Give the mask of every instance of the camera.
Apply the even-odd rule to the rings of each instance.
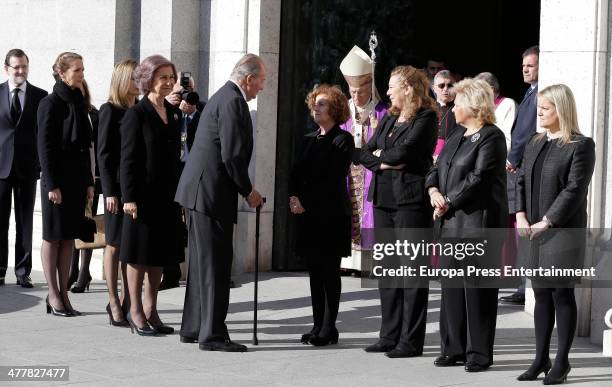
[[[200,99],[198,93],[191,91],[190,83],[191,73],[189,72],[181,72],[180,83],[181,89],[179,92],[181,99],[191,105],[196,105]]]

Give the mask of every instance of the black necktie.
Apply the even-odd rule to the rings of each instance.
[[[19,97],[19,93],[20,89],[16,88],[12,91],[14,92],[11,105],[10,114],[14,124],[17,124],[19,120],[20,116],[22,112],[22,109]]]

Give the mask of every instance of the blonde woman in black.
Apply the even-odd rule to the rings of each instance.
[[[109,302],[106,307],[110,324],[116,326],[128,326],[124,311],[129,308],[129,296],[127,290],[127,281],[126,264],[121,264],[122,279],[121,284],[121,301],[117,292],[119,257],[123,217],[119,176],[120,153],[121,149],[120,124],[126,110],[136,103],[139,92],[134,77],[134,72],[138,64],[135,60],[128,59],[116,64],[112,75],[108,101],[101,106],[99,115],[100,119],[98,130],[98,157],[100,176],[104,200],[104,211],[106,246],[104,252],[104,267],[109,296]]]
[[[585,229],[587,225],[587,194],[595,163],[595,146],[592,139],[581,134],[578,126],[576,106],[572,91],[566,85],[558,84],[547,87],[538,93],[538,110],[539,126],[546,128],[546,133],[536,134],[526,146],[516,187],[517,212],[516,217],[519,235],[535,241],[531,249],[534,260],[539,260],[539,255],[546,252],[537,241],[539,235],[551,228]],[[536,342],[536,356],[529,369],[518,377],[520,381],[535,380],[541,373],[545,373],[544,384],[559,384],[565,382],[571,368],[568,357],[577,325],[577,311],[573,280],[551,283],[543,279],[533,278],[532,282],[535,298],[534,319]],[[585,238],[579,238],[570,246],[557,246],[558,250],[552,252],[556,266],[561,267],[564,262],[570,262],[584,250]],[[556,320],[557,326],[557,352],[553,366],[549,358],[550,341]],[[573,242],[577,231],[572,231],[568,236]]]

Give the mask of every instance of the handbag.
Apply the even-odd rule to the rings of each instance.
[[[104,219],[104,215],[98,215],[92,216],[92,201],[88,201],[85,210],[83,223],[79,239],[75,239],[75,249],[97,249],[104,248],[106,244],[105,240]]]

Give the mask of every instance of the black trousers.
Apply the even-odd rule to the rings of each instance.
[[[338,334],[335,323],[337,318],[341,293],[341,288],[340,265],[341,257],[315,255],[307,257],[309,269],[310,286],[314,325],[311,332],[322,337],[332,337]]]
[[[574,288],[544,288],[538,287],[534,284],[533,290],[535,298],[534,319],[536,342],[536,358],[534,362],[539,365],[544,365],[549,358],[550,341],[555,322],[555,315],[556,315],[558,343],[557,354],[555,358],[555,367],[559,362],[559,366],[565,367],[569,362],[568,357],[573,340],[577,324],[577,309],[575,297]]]
[[[180,335],[197,339],[201,343],[219,341],[230,339],[225,322],[229,304],[231,267],[233,256],[233,223],[219,221],[199,212],[186,209],[188,233],[188,243],[189,265],[183,314]]]
[[[400,349],[413,352],[422,353],[425,338],[427,310],[429,288],[425,286],[412,288],[379,288],[382,319],[380,333],[380,340],[394,344]],[[380,208],[374,208],[374,221],[377,228],[421,228],[430,227],[430,220],[431,214],[425,209],[418,208],[412,209],[391,210]]]
[[[15,272],[16,276],[30,275],[32,266],[32,243],[33,217],[36,189],[36,178],[24,178],[18,177],[13,172],[5,179],[0,179],[0,277],[5,276],[8,266],[8,239],[9,223],[11,211],[11,194],[13,194],[15,211],[14,216],[16,224],[15,255]]]
[[[440,314],[441,354],[448,356],[459,356],[482,365],[491,365],[493,361],[493,350],[496,324],[498,288],[474,288],[470,287],[460,288],[446,287],[443,281]]]

